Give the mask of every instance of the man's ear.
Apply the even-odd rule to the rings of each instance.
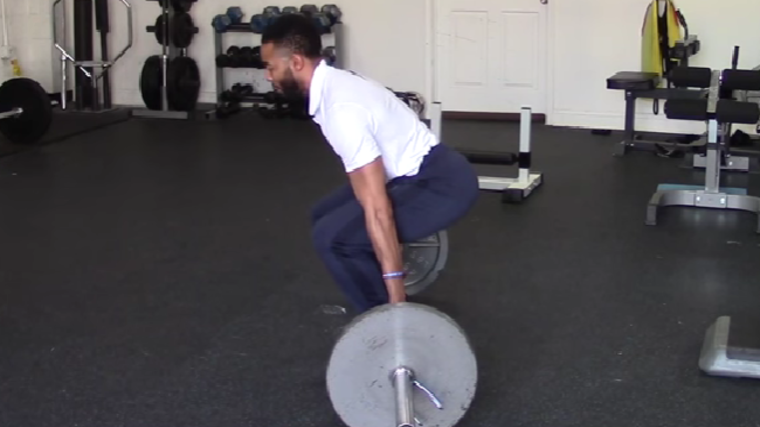
[[[293,54],[291,57],[291,64],[293,68],[294,71],[299,71],[299,72],[304,68],[305,64],[305,60],[304,56],[297,54]]]

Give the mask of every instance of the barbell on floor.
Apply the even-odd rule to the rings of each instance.
[[[380,306],[359,316],[345,328],[333,349],[326,372],[328,393],[335,411],[349,427],[390,427],[416,427],[425,426],[452,427],[463,417],[474,397],[477,381],[477,361],[463,329],[450,317],[431,307],[409,302]],[[445,265],[448,254],[448,236],[445,230],[423,239],[403,245],[404,269],[408,275],[405,282],[407,294],[414,295],[431,285]]]
[[[47,132],[51,125],[53,117],[53,108],[52,103],[47,93],[37,81],[27,78],[13,78],[0,85],[0,131],[10,142],[18,144],[31,144],[39,141]]]
[[[328,393],[335,411],[348,427],[415,427],[422,426],[451,427],[458,423],[468,410],[475,395],[478,373],[476,357],[464,331],[451,317],[431,307],[412,302],[380,306],[357,317],[346,327],[333,348],[326,374]]]

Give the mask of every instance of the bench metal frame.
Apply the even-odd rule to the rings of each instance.
[[[496,191],[502,193],[504,202],[520,202],[527,198],[544,183],[543,173],[531,170],[532,109],[527,106],[521,107],[520,134],[518,164],[519,172],[516,178],[486,176],[479,176],[479,189],[487,191]],[[442,107],[440,102],[431,103],[430,114],[430,128],[441,142]]]

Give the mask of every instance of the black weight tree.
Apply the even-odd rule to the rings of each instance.
[[[148,57],[144,64],[140,78],[140,90],[146,108],[133,110],[132,115],[138,117],[174,119],[189,119],[194,116],[200,91],[200,72],[196,61],[188,56],[187,50],[198,31],[189,12],[195,0],[146,0],[150,1],[158,1],[161,11],[154,24],[145,28],[149,33],[153,33],[162,49],[162,54]]]

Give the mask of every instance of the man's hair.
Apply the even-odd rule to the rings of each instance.
[[[316,59],[322,57],[322,43],[320,34],[310,17],[299,14],[285,14],[276,19],[274,23],[268,26],[262,35],[262,44],[272,43],[278,48],[284,48],[295,54],[299,54],[311,59]]]

